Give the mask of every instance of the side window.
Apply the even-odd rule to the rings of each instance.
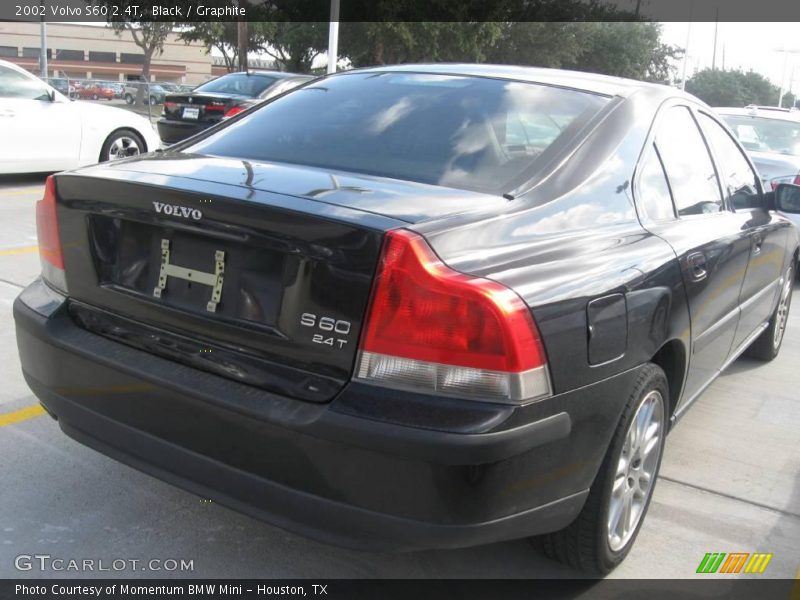
[[[718,167],[728,201],[735,209],[752,208],[760,205],[760,197],[758,189],[758,176],[748,162],[737,144],[719,123],[709,116],[701,113],[699,119],[717,159]]]
[[[28,77],[11,69],[0,66],[0,98],[35,99],[45,99],[48,95],[48,89],[44,83],[33,78]]]
[[[686,216],[721,212],[724,206],[715,169],[704,140],[688,108],[679,106],[668,109],[659,125],[656,142],[679,216]]]
[[[669,220],[675,218],[674,206],[664,170],[655,144],[649,150],[640,167],[640,173],[637,186],[637,198],[641,207],[649,218],[655,220]]]

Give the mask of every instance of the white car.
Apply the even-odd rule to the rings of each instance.
[[[0,60],[0,174],[35,172],[53,172],[151,151],[159,148],[160,140],[148,119],[127,110],[70,100],[52,87],[33,75],[11,63]]]

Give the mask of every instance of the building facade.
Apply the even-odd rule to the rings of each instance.
[[[130,32],[125,31],[118,35],[109,27],[60,23],[47,23],[47,38],[48,76],[119,81],[138,80],[141,76],[143,52],[134,42]],[[197,85],[212,78],[212,57],[200,43],[185,43],[171,33],[164,45],[163,53],[154,55],[151,64],[151,80]],[[14,63],[40,76],[40,23],[0,22],[0,59]]]

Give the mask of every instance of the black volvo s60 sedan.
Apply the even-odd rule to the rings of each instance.
[[[14,307],[20,356],[26,381],[66,434],[129,465],[289,530],[334,543],[365,548],[453,548],[531,536],[548,555],[590,572],[607,573],[625,557],[641,527],[656,481],[667,432],[726,366],[744,352],[768,361],[780,351],[798,259],[798,232],[775,209],[800,211],[796,185],[765,192],[749,159],[721,120],[696,99],[671,88],[581,73],[500,66],[412,65],[351,71],[320,79],[162,152],[61,173],[49,178],[37,212],[43,276],[20,294]]]

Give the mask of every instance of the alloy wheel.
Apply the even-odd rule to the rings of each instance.
[[[781,294],[776,313],[776,323],[773,338],[773,346],[776,350],[780,346],[785,330],[787,324],[791,297],[791,293],[794,280],[792,267],[790,267],[787,271],[781,290]]]
[[[110,145],[107,160],[113,160],[136,155],[140,153],[139,142],[130,136],[123,135],[114,140],[112,144]]]
[[[653,390],[647,394],[639,406],[628,428],[612,485],[611,496],[608,506],[607,519],[608,544],[612,551],[619,551],[630,541],[643,515],[654,486],[655,478],[663,445],[661,437],[665,434],[664,403],[662,395],[659,391]]]

